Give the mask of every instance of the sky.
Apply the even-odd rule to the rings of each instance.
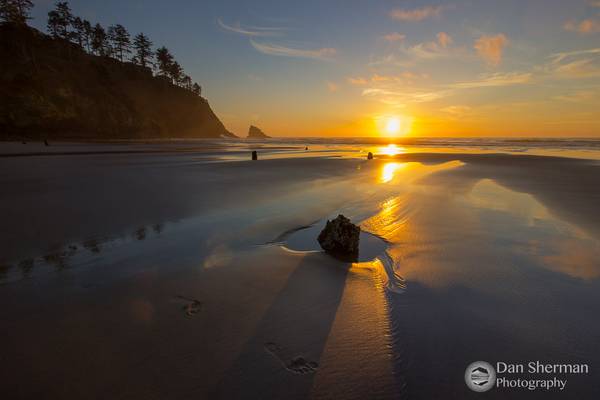
[[[103,1],[73,0],[70,4],[74,14],[105,25],[121,23],[132,33],[145,32],[157,46],[166,45],[189,75],[201,85],[203,95],[229,130],[244,137],[252,123],[273,136],[434,136],[571,137],[600,136],[600,0],[458,0],[454,1],[278,0],[170,0]],[[47,12],[54,6],[50,0],[36,1],[31,25],[44,30]]]

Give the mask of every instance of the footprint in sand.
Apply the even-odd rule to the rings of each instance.
[[[202,302],[198,300],[190,298],[183,296],[177,296],[177,300],[182,300],[186,302],[183,306],[182,309],[185,313],[187,316],[191,317],[198,313],[201,310],[202,306]]]
[[[309,361],[301,356],[296,356],[290,359],[286,355],[286,351],[282,347],[275,343],[271,342],[267,342],[264,346],[266,351],[276,358],[284,367],[288,371],[293,373],[302,375],[316,372],[318,367],[318,363],[314,361]]]

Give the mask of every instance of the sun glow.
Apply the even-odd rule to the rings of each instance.
[[[393,137],[394,136],[403,136],[409,134],[412,126],[412,118],[404,116],[398,115],[383,115],[376,118],[376,122],[377,130],[381,135]]]

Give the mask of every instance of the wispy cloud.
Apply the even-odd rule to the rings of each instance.
[[[579,50],[567,52],[563,52],[555,53],[549,56],[553,64],[557,64],[567,59],[582,56],[596,55],[596,56],[600,55],[600,48],[593,48],[591,49]]]
[[[409,84],[413,83],[413,81],[421,79],[428,78],[428,74],[417,74],[409,71],[405,71],[400,73],[396,75],[381,75],[375,72],[370,78],[360,77],[348,77],[347,82],[352,85],[359,86],[364,86],[370,83],[377,84]]]
[[[253,47],[260,52],[269,55],[289,57],[314,59],[331,60],[337,54],[337,50],[333,48],[305,49],[293,48],[271,43],[259,43],[252,39],[250,41]]]
[[[502,59],[504,48],[508,45],[509,41],[507,37],[501,33],[493,36],[483,35],[476,40],[474,47],[481,58],[485,60],[488,65],[495,66],[499,65]]]
[[[575,32],[582,34],[590,34],[600,32],[600,20],[591,18],[589,19],[585,19],[579,22],[572,20],[567,21],[563,26],[564,29],[568,31]]]
[[[403,106],[407,103],[422,103],[434,101],[450,95],[452,93],[447,90],[431,91],[418,91],[412,90],[408,91],[379,88],[367,88],[362,91],[362,96],[376,99],[383,103],[398,106]]]
[[[583,50],[555,53],[550,56],[550,62],[539,68],[541,70],[558,78],[566,78],[571,79],[596,77],[600,76],[600,48],[592,48]]]
[[[592,100],[596,95],[596,91],[586,90],[582,90],[556,96],[555,95],[554,99],[562,101],[571,102],[586,102]]]
[[[429,18],[440,17],[442,12],[447,6],[440,5],[438,6],[426,6],[421,8],[413,9],[395,9],[390,12],[391,18],[401,21],[421,21]]]
[[[403,48],[402,51],[414,60],[430,60],[445,57],[449,57],[464,53],[464,49],[455,47],[451,48],[453,41],[452,37],[448,34],[444,32],[439,32],[436,36],[436,40],[427,42],[419,43],[413,46],[407,48]]]
[[[230,25],[226,24],[219,18],[216,20],[220,27],[226,30],[246,36],[251,37],[265,37],[280,36],[285,30],[285,28],[277,27],[243,27],[238,23],[234,25]]]
[[[389,53],[391,54],[386,54],[378,57],[374,56],[371,56],[369,61],[367,65],[370,67],[388,66],[405,67],[410,67],[415,63],[410,60],[406,59],[406,57],[402,55],[395,54]]]
[[[557,67],[554,71],[556,74],[561,75],[565,77],[576,78],[582,78],[595,77],[600,76],[600,68],[598,65],[597,60],[591,59],[581,59],[564,64]]]
[[[406,35],[397,32],[393,32],[386,35],[382,36],[383,39],[389,42],[396,42],[403,41],[406,37]]]
[[[449,87],[457,89],[466,89],[488,87],[495,87],[516,85],[529,83],[533,77],[532,73],[524,73],[514,72],[512,73],[502,73],[486,74],[480,75],[476,80],[458,82],[450,84]]]
[[[450,105],[452,106],[448,106],[441,109],[442,112],[449,114],[455,117],[459,117],[469,113],[472,110],[471,107],[463,105]]]

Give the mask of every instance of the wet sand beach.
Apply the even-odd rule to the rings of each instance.
[[[3,346],[0,374],[7,398],[226,399],[318,399],[475,398],[462,379],[467,365],[474,361],[589,363],[589,375],[569,376],[565,392],[489,391],[487,398],[596,398],[600,393],[597,368],[600,364],[600,280],[600,164],[592,159],[495,152],[377,152],[374,161],[365,160],[366,145],[288,152],[295,144],[260,142],[259,161],[250,161],[248,150],[254,145],[240,144],[231,148],[209,142],[159,151],[133,146],[127,150],[63,152],[51,155],[16,156],[7,149],[0,158],[0,244],[0,293]],[[320,251],[314,236],[328,219],[343,214],[360,224],[365,235],[360,263],[344,263]]]

